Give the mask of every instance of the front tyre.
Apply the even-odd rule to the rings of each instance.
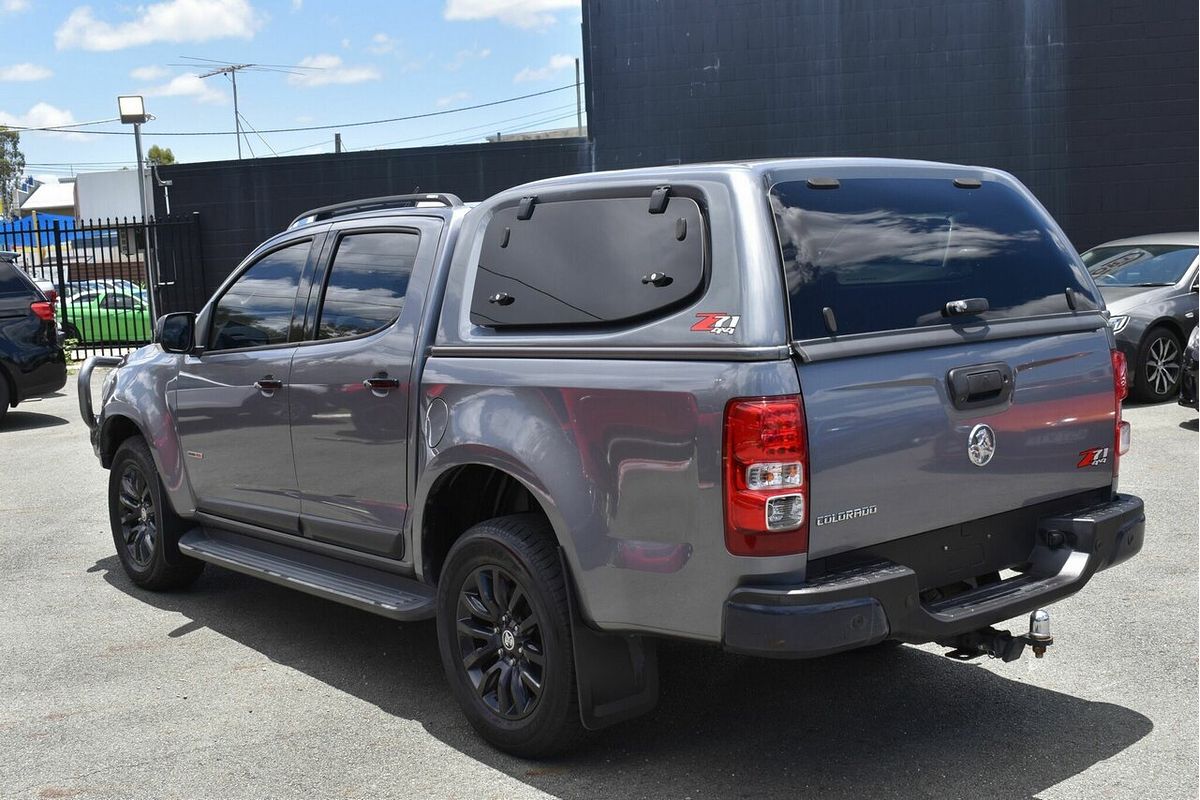
[[[187,528],[168,503],[148,446],[139,435],[125,440],[119,447],[112,461],[109,483],[109,512],[113,537],[119,559],[125,572],[136,585],[149,590],[167,590],[187,586],[199,576],[205,563],[185,556],[178,550],[178,539]]]
[[[443,665],[454,695],[469,722],[483,738],[501,750],[523,757],[542,757],[571,747],[583,733],[578,706],[566,582],[560,565],[556,541],[547,520],[539,515],[525,514],[487,520],[471,528],[457,540],[447,556],[438,586],[437,615],[439,647]]]
[[[1162,402],[1170,398],[1177,392],[1182,372],[1182,350],[1179,337],[1167,327],[1158,326],[1151,329],[1144,337],[1139,350],[1136,376],[1134,382],[1134,391],[1137,399],[1148,402]]]

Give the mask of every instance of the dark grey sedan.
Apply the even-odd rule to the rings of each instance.
[[[1118,240],[1100,245],[1082,254],[1082,258],[1103,295],[1111,315],[1110,322],[1120,348],[1127,357],[1133,395],[1142,401],[1161,402],[1175,395],[1179,388],[1182,369],[1181,359],[1184,343],[1197,323],[1197,258],[1200,236],[1195,232],[1151,235]]]

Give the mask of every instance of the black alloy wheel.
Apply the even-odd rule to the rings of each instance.
[[[491,565],[478,568],[469,575],[459,591],[457,625],[457,637],[463,667],[478,696],[494,713],[507,720],[519,720],[531,713],[537,706],[545,679],[546,661],[540,620],[530,601],[526,590],[516,578],[500,566]]]
[[[528,758],[540,758],[569,748],[584,735],[578,704],[568,583],[554,532],[544,515],[525,513],[481,521],[462,533],[450,548],[438,576],[437,623],[440,656],[450,688],[468,721],[484,739],[507,753]]]
[[[113,457],[109,479],[109,516],[113,539],[119,560],[126,574],[134,584],[146,589],[161,590],[181,588],[193,582],[204,569],[204,562],[189,557],[180,552],[178,545],[180,538],[189,526],[174,511],[164,490],[148,445],[141,436],[134,436],[122,441]]]
[[[118,497],[121,509],[119,522],[126,553],[132,562],[142,568],[148,567],[152,561],[158,538],[158,525],[155,505],[149,482],[138,465],[131,462],[126,464],[120,478],[120,491]]]

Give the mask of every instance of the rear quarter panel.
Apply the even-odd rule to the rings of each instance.
[[[740,558],[725,550],[721,452],[724,408],[731,397],[790,394],[797,390],[796,373],[789,361],[737,363],[624,360],[449,358],[433,357],[427,364],[422,390],[422,410],[437,397],[449,408],[447,431],[435,448],[424,443],[418,497],[425,497],[439,475],[460,464],[485,464],[507,471],[531,489],[547,511],[574,576],[586,617],[602,628],[674,634],[719,641],[722,606],[729,592],[746,575],[770,574],[801,579],[806,557]]]

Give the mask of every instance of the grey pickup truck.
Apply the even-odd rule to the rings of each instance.
[[[451,195],[398,196],[313,209],[251,253],[199,314],[170,314],[158,321],[154,343],[119,361],[91,359],[80,372],[80,408],[109,479],[110,524],[120,561],[132,582],[151,591],[186,587],[208,562],[399,620],[434,619],[448,684],[470,723],[495,747],[530,758],[568,747],[582,734],[646,712],[658,699],[656,641],[665,636],[773,658],[810,658],[891,641],[943,644],[954,658],[1040,656],[1052,642],[1045,605],[1082,589],[1095,574],[1138,553],[1145,525],[1142,500],[1117,492],[1118,466],[1130,436],[1121,412],[1127,376],[1096,287],[1063,232],[1019,181],[996,170],[936,163],[856,159],[786,160],[591,173],[524,184],[470,208]],[[113,366],[94,410],[89,376],[97,365]],[[991,626],[1030,613],[1030,629],[1011,633]]]

